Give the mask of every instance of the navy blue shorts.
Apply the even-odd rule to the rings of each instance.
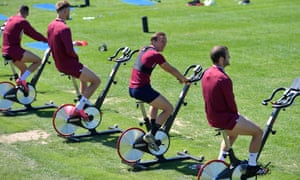
[[[139,88],[129,88],[129,95],[134,98],[142,101],[148,103],[150,103],[160,95],[160,93],[159,93],[152,88],[151,85],[149,85]]]

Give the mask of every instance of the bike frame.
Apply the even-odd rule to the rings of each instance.
[[[117,72],[121,64],[123,64],[130,60],[133,54],[134,54],[139,51],[137,50],[133,50],[135,51],[130,52],[130,49],[125,49],[128,47],[123,47],[125,48],[119,48],[114,55],[109,58],[109,61],[113,61],[113,59],[120,53],[118,52],[124,51],[123,53],[123,57],[120,58],[114,61],[115,62],[116,62],[110,74],[110,76],[108,80],[104,89],[101,94],[98,98],[95,103],[95,107],[99,108],[100,110],[106,97],[109,91],[112,84],[116,84],[118,82],[114,79],[115,77]]]
[[[284,91],[283,95],[280,99],[275,102],[272,102],[272,106],[273,110],[266,125],[263,135],[262,142],[257,158],[257,160],[258,160],[268,138],[270,134],[270,133],[274,135],[276,134],[276,130],[273,130],[273,126],[275,122],[280,111],[283,110],[293,104],[294,101],[296,97],[300,95],[300,78],[295,78],[290,88],[283,88],[283,87],[275,89],[272,93],[270,97],[262,102],[263,105],[267,105],[274,97],[278,92],[283,91]]]

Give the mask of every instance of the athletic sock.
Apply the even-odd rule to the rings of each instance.
[[[228,152],[226,151],[220,150],[219,154],[218,159],[219,160],[225,161],[228,154]]]
[[[84,106],[88,101],[88,99],[86,97],[82,96],[79,102],[76,106],[76,109],[81,110],[82,110]]]
[[[22,80],[26,80],[26,78],[32,73],[28,70],[27,70],[21,75],[20,80],[24,81]]]
[[[155,121],[157,120],[155,119],[151,119],[150,122],[151,123],[151,127],[154,127],[156,125]]]
[[[151,133],[154,137],[157,131],[158,131],[161,126],[160,124],[154,124],[151,129]]]
[[[256,166],[257,164],[256,160],[258,155],[258,153],[249,153],[248,164],[250,166]]]
[[[86,104],[91,105],[92,105],[92,104],[89,99],[86,99]]]

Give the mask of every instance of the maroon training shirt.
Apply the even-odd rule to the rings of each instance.
[[[201,81],[202,83],[202,91],[205,104],[206,117],[210,126],[218,128],[227,129],[231,130],[234,127],[239,116],[234,96],[233,89],[233,85],[231,79],[224,72],[221,68],[214,65],[206,70]]]
[[[35,30],[25,18],[19,15],[16,15],[9,18],[6,23],[3,34],[2,53],[3,55],[7,55],[11,57],[14,61],[21,60],[25,51],[21,46],[21,42],[23,33],[35,40],[38,41],[46,42],[47,44],[47,38],[46,38],[41,34]]]
[[[162,64],[166,62],[165,57],[164,59],[163,55],[153,48],[149,48],[142,56],[141,59],[137,59],[138,62],[139,60],[141,64],[145,67],[152,70],[155,68],[156,64]],[[129,87],[132,88],[139,88],[150,84],[150,74],[146,73],[136,69],[137,68],[133,68],[132,70]],[[141,50],[140,53],[142,53]]]
[[[71,75],[77,78],[79,77],[83,66],[79,61],[79,60],[78,56],[74,50],[73,45],[71,31],[69,27],[65,24],[64,20],[58,18],[54,20],[48,25],[48,32],[47,30],[48,39],[48,43],[51,49],[51,50],[56,67],[59,71],[64,73],[68,75]]]

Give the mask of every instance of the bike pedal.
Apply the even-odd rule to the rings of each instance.
[[[270,169],[267,167],[272,163],[270,162],[268,163],[264,166],[262,168],[263,171],[257,174],[258,175],[265,175],[269,173],[270,173]]]
[[[269,173],[269,168],[265,168],[265,166],[262,170],[261,168],[261,171],[256,174],[260,176],[261,176],[265,175]]]
[[[159,151],[159,147],[155,144],[151,144],[151,142],[149,145],[151,149],[155,151]]]
[[[70,117],[72,118],[68,118],[67,121],[69,123],[74,123],[82,121],[81,120],[81,118],[79,117]]]

